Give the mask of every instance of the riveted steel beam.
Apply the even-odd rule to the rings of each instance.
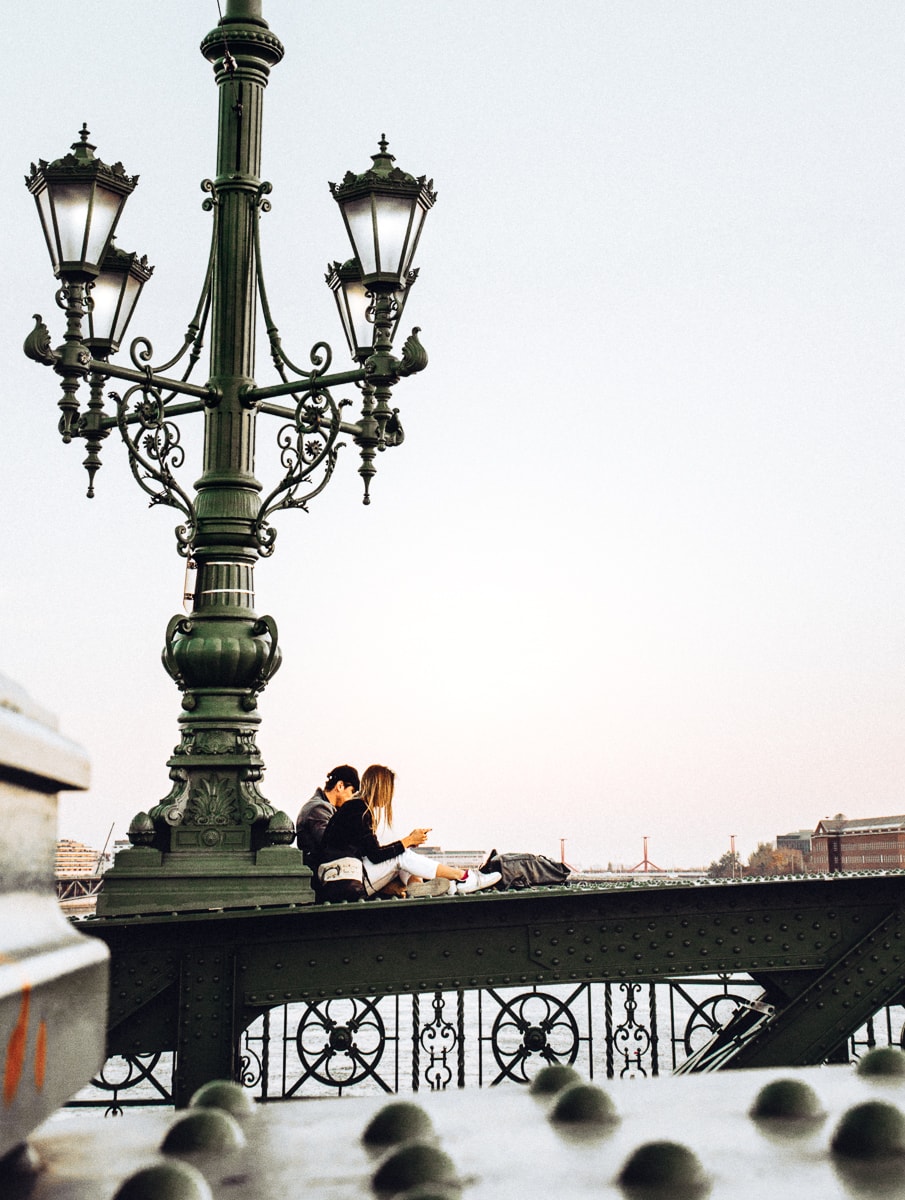
[[[180,1104],[204,1078],[234,1070],[235,1038],[262,1011],[285,1003],[343,996],[375,996],[441,990],[595,981],[648,981],[692,975],[745,972],[766,983],[767,997],[745,1050],[744,1065],[820,1061],[880,1005],[902,990],[905,871],[864,876],[793,879],[707,886],[570,887],[455,898],[194,913],[97,920],[84,926],[110,946],[116,981],[133,980],[111,1019],[109,1049],[122,1054],[137,1040],[150,1049],[140,1032],[142,988],[148,988],[147,1019],[168,1043],[155,1049],[177,1049]],[[179,986],[156,990],[137,982],[151,961],[172,980],[172,946],[179,945]],[[164,1021],[160,1005],[178,1005],[178,1013]]]
[[[901,992],[905,957],[905,909],[899,908],[881,920],[856,944],[835,960],[793,1000],[774,1014],[724,1065],[734,1067],[797,1065],[814,1065],[826,1060],[848,1036],[880,1008],[891,1001]]]
[[[179,977],[179,959],[177,951],[166,949],[152,952],[146,951],[120,956],[111,963],[109,1022],[111,1026],[118,1025],[134,1013],[148,1005],[157,995],[177,982]]]
[[[177,1069],[174,1080],[174,1100],[178,1108],[187,1105],[196,1089],[211,1079],[232,1079],[236,1074],[237,1012],[235,1002],[235,955],[232,948],[214,943],[210,945],[194,945],[182,955],[180,966],[176,1052]]]

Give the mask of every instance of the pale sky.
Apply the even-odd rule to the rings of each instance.
[[[350,252],[326,182],[366,168],[383,131],[402,169],[433,177],[440,197],[425,226],[405,322],[420,325],[431,365],[396,389],[407,441],[379,459],[370,508],[363,508],[352,446],[310,513],[277,514],[277,552],[257,568],[257,611],[276,617],[285,664],[261,698],[265,795],[292,815],[336,762],[386,762],[397,771],[398,831],[429,824],[443,847],[560,852],[577,863],[637,863],[645,835],[658,866],[706,864],[737,838],[739,852],[840,811],[852,817],[905,812],[903,591],[905,226],[905,6],[895,2],[567,0],[556,12],[538,0],[265,0],[264,14],[287,51],[266,92],[263,175],[275,188],[261,234],[268,290],[286,351],[300,363],[321,338],[348,364],[323,269]],[[28,689],[92,757],[93,789],[62,800],[61,834],[98,845],[169,792],[165,762],[178,739],[179,695],[158,661],[168,618],[180,609],[184,563],[174,552],[175,511],[147,506],[112,435],[105,444],[95,500],[85,500],[84,444],[59,442],[56,376],[20,354],[33,313],[42,313],[58,345],[64,324],[34,206],[21,180],[33,159],[60,157],[86,121],[100,157],[142,177],[119,225],[118,245],[147,254],[156,268],[129,332],[150,336],[160,362],[179,346],[203,279],[210,226],[198,182],[215,171],[216,87],[197,43],[217,23],[217,0],[37,2],[4,9],[6,299],[0,312],[6,376],[2,448],[7,557],[0,584],[4,636],[0,669]],[[258,474],[268,489],[276,480],[275,421],[260,420]],[[185,422],[188,484],[199,475],[196,417]],[[262,349],[257,380],[275,382]]]

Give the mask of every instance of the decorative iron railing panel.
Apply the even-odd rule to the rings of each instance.
[[[761,987],[745,974],[646,982],[558,984],[527,988],[489,988],[379,997],[335,998],[273,1007],[253,1019],[240,1038],[239,1063],[241,1081],[262,1101],[303,1096],[391,1093],[528,1082],[547,1063],[569,1063],[587,1078],[652,1076],[671,1071],[707,1043],[739,1007],[746,1007],[761,993]],[[104,1106],[110,1114],[138,1104],[172,1104],[173,1053],[112,1058],[73,1104]],[[849,1055],[857,1057],[876,1044],[905,1047],[905,1004],[884,1007],[849,1040]]]
[[[141,1055],[118,1055],[107,1059],[98,1075],[68,1103],[66,1107],[105,1107],[105,1116],[120,1116],[126,1107],[173,1105],[173,1076],[175,1055],[172,1051]]]

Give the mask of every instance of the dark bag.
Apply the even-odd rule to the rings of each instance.
[[[364,873],[362,860],[352,855],[320,864],[315,873],[315,895],[318,903],[329,903],[365,899],[367,894],[364,882]]]
[[[563,885],[567,883],[570,873],[569,867],[546,856],[528,853],[506,853],[500,854],[494,849],[480,869],[484,872],[501,872],[502,878],[497,886],[499,890],[511,889],[522,889],[530,887]]]

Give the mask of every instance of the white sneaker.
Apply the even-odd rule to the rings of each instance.
[[[465,879],[457,882],[456,886],[458,894],[467,894],[492,887],[500,881],[502,877],[501,872],[492,872],[484,873],[474,870],[468,870]]]

